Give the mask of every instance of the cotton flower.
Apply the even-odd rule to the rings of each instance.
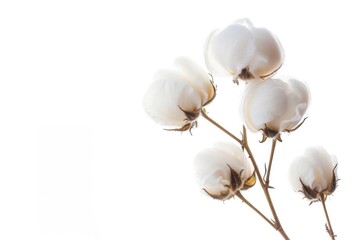
[[[294,190],[302,192],[305,196],[307,198],[313,202],[319,200],[322,194],[325,197],[331,194],[335,191],[337,184],[338,179],[337,176],[337,164],[336,157],[328,154],[326,150],[322,147],[317,146],[306,149],[304,153],[300,156],[294,160],[290,166],[289,177],[291,185],[293,186]]]
[[[267,78],[277,71],[283,63],[284,57],[284,51],[278,39],[268,30],[264,28],[255,28],[248,19],[241,19],[221,30],[216,30],[211,33],[205,43],[204,52],[206,65],[212,74],[220,76],[232,76],[234,81],[238,84],[238,78],[246,80],[256,78]]]
[[[216,199],[225,200],[233,196],[234,193],[239,190],[244,190],[252,187],[255,183],[255,177],[252,166],[239,146],[233,144],[228,142],[218,142],[211,148],[206,149],[197,154],[194,160],[195,176],[198,183],[204,190],[207,194]]]
[[[250,131],[255,132],[262,130],[264,134],[264,140],[268,137],[275,137],[281,140],[279,132],[296,130],[309,105],[310,99],[310,93],[308,88],[305,83],[292,78],[284,80],[271,78],[266,80],[256,79],[248,83],[243,93],[240,108],[240,115],[245,125]]]
[[[196,120],[200,113],[201,108],[211,102],[215,96],[215,88],[207,72],[204,71],[201,66],[186,58],[181,57],[175,60],[175,68],[160,71],[155,74],[154,81],[150,86],[144,96],[143,101],[144,110],[153,120],[159,124],[170,129],[167,130],[183,131],[190,130],[197,124]]]

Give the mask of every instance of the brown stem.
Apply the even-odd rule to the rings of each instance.
[[[243,125],[243,130],[242,135],[243,139],[247,139],[247,134],[245,125]],[[244,147],[242,143],[242,149],[244,152]]]
[[[274,228],[276,229],[275,224],[270,220],[261,212],[255,207],[242,195],[240,191],[238,191],[234,194],[238,197],[247,205],[253,210],[267,222]]]
[[[265,185],[258,167],[256,162],[251,150],[248,144],[247,137],[247,132],[245,127],[243,125],[243,135],[242,146],[246,151],[247,152],[252,163],[254,167],[255,171],[256,174],[262,188],[263,190],[265,187]]]
[[[274,137],[272,141],[272,146],[270,156],[268,167],[267,174],[266,172],[265,186],[268,188],[269,187],[270,177],[271,170],[274,154],[277,141],[276,137],[275,139]]]
[[[205,110],[206,109],[201,109],[201,115],[215,126],[231,137],[241,145],[243,149],[245,149],[248,154],[251,161],[254,167],[255,173],[257,177],[265,196],[271,211],[274,218],[274,227],[282,236],[285,240],[289,240],[289,238],[282,227],[278,217],[272,201],[271,197],[269,193],[268,188],[265,184],[258,167],[254,157],[250,148],[247,141],[247,136],[246,129],[243,125],[243,139],[241,140],[227,130],[215,121],[208,116]]]
[[[215,121],[208,116],[204,108],[202,108],[201,111],[201,115],[207,120],[224,132],[236,141],[242,145],[243,145],[243,142],[238,138],[223,127]]]
[[[334,234],[331,224],[329,216],[327,210],[325,202],[326,198],[325,198],[324,194],[320,194],[320,199],[322,203],[323,209],[326,217],[327,223],[326,228],[328,232],[331,239],[334,240],[335,240],[336,235]]]

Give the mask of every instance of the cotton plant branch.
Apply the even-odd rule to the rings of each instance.
[[[198,153],[194,160],[197,180],[202,189],[213,198],[221,200],[226,200],[235,196],[239,198],[282,235],[283,239],[289,239],[281,224],[270,195],[270,184],[272,168],[277,141],[281,141],[281,133],[295,131],[304,123],[307,110],[310,103],[310,91],[306,83],[291,77],[279,76],[273,77],[284,63],[284,51],[277,37],[270,30],[255,27],[249,19],[241,19],[224,28],[216,30],[211,33],[205,43],[204,54],[207,70],[190,59],[182,57],[176,59],[173,68],[161,70],[154,75],[154,80],[144,95],[143,106],[150,118],[170,131],[190,131],[198,126],[197,120],[201,116],[236,141],[239,145],[232,143],[216,143],[212,148],[206,149]],[[300,192],[311,202],[322,202],[327,221],[326,228],[332,240],[335,238],[326,207],[325,202],[326,198],[334,192],[337,185],[337,162],[333,155],[329,155],[323,147],[315,146],[307,149],[302,156],[295,159],[291,165],[289,177],[295,191]],[[240,114],[244,123],[241,139],[210,118],[204,108],[216,98],[216,87],[211,74],[231,77],[238,85],[240,80],[244,80],[245,84],[240,103]],[[256,132],[262,131],[263,137],[260,143],[272,138],[270,156],[262,176],[247,139],[247,129]],[[250,188],[255,185],[256,178],[262,190],[272,214],[273,220],[265,216],[242,195],[242,191]]]
[[[204,118],[236,141],[242,146],[242,148],[246,150],[253,165],[255,173],[257,177],[265,196],[274,219],[274,223],[272,225],[277,231],[281,234],[283,238],[288,240],[289,238],[286,233],[281,224],[273,203],[267,186],[262,178],[259,168],[257,164],[254,156],[249,146],[247,139],[247,134],[246,129],[247,128],[243,127],[242,139],[240,139],[226,129],[210,117],[209,116],[204,108],[201,109],[201,114]],[[254,210],[264,219],[264,214],[260,213],[247,203],[249,201],[244,201],[241,197],[237,195],[240,198],[249,206]],[[272,162],[275,146],[274,146],[271,153],[270,161]],[[270,168],[267,173],[266,179],[268,179],[270,175]]]

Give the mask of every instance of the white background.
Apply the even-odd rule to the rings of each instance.
[[[277,233],[237,199],[224,202],[212,200],[202,193],[193,178],[192,158],[199,150],[215,141],[229,139],[202,119],[191,135],[164,131],[144,114],[142,107],[142,97],[158,68],[169,67],[177,56],[188,56],[203,65],[202,47],[207,35],[215,28],[222,27],[240,18],[249,17],[256,26],[266,26],[278,36],[286,52],[286,60],[279,74],[292,75],[307,82],[312,92],[312,101],[307,122],[296,132],[284,136],[276,151],[271,184],[276,187],[272,195],[284,228],[292,239],[328,239],[324,228],[325,220],[320,203],[310,205],[289,187],[287,173],[288,164],[306,145],[321,144],[338,157],[340,182],[337,191],[327,201],[334,229],[339,239],[354,239],[358,234],[358,201],[359,145],[359,73],[360,40],[358,26],[360,19],[355,1],[278,1],[105,1],[1,1],[0,6],[0,239],[77,239],[208,239],[281,239]],[[219,90],[217,98],[208,109],[210,115],[238,135],[241,127],[237,111],[241,86],[233,85],[230,79],[214,78]],[[268,158],[270,142],[259,145],[260,134],[250,135],[250,143],[261,167]],[[245,195],[269,215],[263,196],[257,185]]]

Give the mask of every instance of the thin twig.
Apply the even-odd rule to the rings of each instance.
[[[243,130],[242,134],[243,140],[244,142],[244,139],[247,139],[247,134],[245,125],[243,125]],[[244,152],[244,147],[242,143],[242,149]]]
[[[270,157],[268,165],[268,168],[265,181],[265,187],[267,188],[269,187],[270,177],[271,170],[274,154],[277,141],[276,137],[275,139],[274,137],[272,141],[272,146],[271,150]]]
[[[243,142],[238,138],[223,127],[215,121],[208,116],[204,108],[202,108],[201,111],[201,115],[207,120],[224,132],[231,137],[236,141],[242,145],[243,145]]]
[[[259,215],[274,228],[276,229],[275,224],[270,220],[261,212],[248,201],[240,192],[241,191],[238,191],[234,194],[238,197],[247,205]]]
[[[324,194],[320,194],[320,199],[322,203],[323,208],[326,218],[327,222],[326,229],[329,234],[330,238],[333,240],[335,240],[336,235],[334,234],[331,224],[329,216],[327,210],[326,206],[325,201],[326,200]]]

